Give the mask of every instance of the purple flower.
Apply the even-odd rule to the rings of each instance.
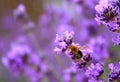
[[[103,9],[106,7],[108,7],[108,2],[110,1],[106,0],[100,0],[98,5],[95,6],[95,10],[98,12],[103,12]]]
[[[107,41],[104,37],[100,36],[98,36],[94,38],[91,38],[88,44],[91,48],[93,51],[93,53],[91,55],[94,61],[98,61],[96,62],[103,60],[101,61],[105,61],[109,56],[109,50],[108,52],[109,44],[105,42]]]
[[[86,68],[88,62],[87,62],[83,60],[82,60],[79,62],[73,63],[75,64],[77,69],[81,69]]]
[[[115,46],[116,45],[120,45],[120,35],[118,35],[114,37],[113,36],[112,40]]]
[[[2,58],[2,61],[3,63],[6,67],[7,68],[9,69],[9,67],[11,71],[16,74],[21,74],[19,73],[24,71],[24,63],[28,63],[26,62],[28,57],[29,57],[29,55],[31,52],[29,47],[25,45],[21,46],[20,44],[19,46],[14,44],[11,46],[11,49],[7,54],[6,56]]]
[[[112,7],[118,8],[116,9],[120,10],[120,0],[110,0],[112,5],[114,6]]]
[[[108,8],[104,8],[102,12],[98,12],[98,14],[96,16],[95,20],[104,24],[109,23],[107,22],[115,21],[117,19],[118,13],[117,11],[110,6],[106,7]]]
[[[112,64],[109,64],[108,66],[110,70],[110,71],[108,79],[110,81],[116,81],[120,80],[120,63],[116,63]]]
[[[116,9],[117,5],[118,3],[119,5],[119,1],[115,0],[109,0],[111,1],[105,0],[101,0],[98,6],[97,4],[95,8],[97,12],[97,14],[95,20],[97,20],[97,21],[102,23],[108,26],[109,28],[110,26],[109,30],[110,28],[110,31],[116,32],[118,29],[120,25],[119,22],[119,12],[117,8]]]
[[[87,77],[89,77],[91,79],[98,80],[98,82],[99,82],[100,78],[100,77],[104,72],[103,65],[98,63],[97,64],[93,64],[93,62],[88,68],[86,71],[86,73],[85,73]]]
[[[46,66],[42,63],[38,55],[32,52],[30,47],[28,45],[24,44],[20,44],[14,43],[13,45],[12,43],[11,49],[7,54],[6,56],[2,57],[2,61],[5,67],[11,71],[14,75],[20,76],[21,74],[25,76],[32,82],[38,82],[38,80],[40,80],[42,78],[43,74],[46,70]]]
[[[115,32],[119,29],[119,25],[114,21],[107,24],[107,26],[108,26],[110,31]]]
[[[101,23],[102,23],[107,26],[108,26],[110,31],[117,33],[119,33],[120,31],[120,13],[119,15],[120,9],[120,0],[102,0],[98,3],[100,4],[95,7],[95,8],[97,12],[97,14],[95,20],[96,20]],[[115,45],[119,45],[119,36],[118,36],[114,38],[113,37],[113,41]]]
[[[67,69],[64,71],[63,81],[66,82],[70,82],[72,77],[74,77],[77,73],[76,74],[77,70],[75,68],[71,67]]]
[[[15,10],[14,8],[13,14],[14,18],[19,22],[21,22],[23,27],[26,29],[30,28],[34,28],[35,26],[34,22],[30,19],[28,13],[27,15],[26,6],[25,8],[24,4],[19,4],[17,8]]]
[[[61,35],[61,36],[57,34],[56,36],[56,40],[54,41],[58,44],[58,48],[57,46],[54,50],[57,54],[58,53],[66,51],[67,47],[68,49],[68,46],[72,44],[72,40],[73,38],[74,32],[70,31],[72,32],[66,31],[62,34],[64,35]]]
[[[13,14],[15,18],[21,20],[25,22],[25,21],[29,20],[29,18],[27,14],[25,6],[23,4],[19,4],[17,8],[13,11]]]
[[[91,55],[90,54],[86,54],[83,56],[83,60],[86,62],[90,62],[92,59]]]
[[[81,58],[77,59],[75,59],[77,58],[73,56],[75,55],[71,56],[73,61],[74,62],[72,62],[74,67],[77,69],[82,69],[87,67],[87,65],[88,67],[92,59],[91,54],[91,52],[87,53],[89,52],[85,53],[83,50],[82,52],[83,56]],[[86,51],[87,51],[87,50],[86,49]]]
[[[101,0],[99,3],[99,5],[96,5],[95,9],[97,12],[97,14],[95,20],[104,24],[109,23],[107,22],[115,21],[117,19],[118,15],[118,11],[113,7],[112,6],[108,0]]]

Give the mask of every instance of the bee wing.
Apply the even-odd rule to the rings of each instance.
[[[79,49],[83,51],[87,50],[89,52],[93,52],[91,48],[88,46],[81,46]]]
[[[78,49],[83,50],[90,49],[90,47],[88,46],[82,46]]]

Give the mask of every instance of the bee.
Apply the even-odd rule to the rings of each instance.
[[[73,56],[73,59],[81,59],[83,57],[83,53],[82,52],[79,48],[78,46],[74,45],[70,45],[68,48],[70,52]]]

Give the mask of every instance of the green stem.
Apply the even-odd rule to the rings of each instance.
[[[100,78],[106,82],[109,82],[105,79],[104,75],[100,75],[102,76]]]
[[[75,77],[76,76],[72,76],[71,81],[72,82],[76,82]]]
[[[40,48],[37,42],[35,37],[30,30],[29,32],[28,30],[28,35],[32,42],[38,52],[38,53],[42,58],[44,54],[43,53],[40,49]]]
[[[56,58],[58,62],[65,71],[66,68],[62,61],[58,55],[59,54],[55,54],[55,58]]]

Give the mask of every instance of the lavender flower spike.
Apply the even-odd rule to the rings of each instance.
[[[108,65],[110,70],[109,76],[108,79],[109,82],[114,81],[120,81],[120,63],[113,63],[115,64],[110,64]]]
[[[118,16],[118,12],[116,8],[115,8],[111,5],[109,0],[102,0],[98,3],[100,4],[95,6],[95,11],[96,9],[97,13],[95,20],[101,23],[105,24],[109,22],[116,21],[116,20]]]
[[[15,75],[19,76],[23,75],[28,78],[31,82],[39,82],[41,78],[42,78],[44,73],[45,73],[47,69],[45,65],[43,63],[39,57],[40,56],[32,52],[31,48],[27,45],[25,44],[20,44],[16,43],[12,45],[11,49],[6,56],[2,57],[2,62],[6,68],[7,68]]]
[[[19,4],[18,6],[13,12],[14,17],[17,19],[26,21],[30,19],[27,18],[29,18],[27,14],[26,9],[24,5],[25,4]]]
[[[31,54],[31,52],[30,48],[26,45],[22,45],[12,44],[11,49],[7,54],[7,55],[2,58],[2,61],[5,67],[7,68],[12,72],[14,73],[12,74],[18,75],[22,73],[20,72],[24,72],[24,64],[27,63],[27,61],[26,63],[28,56],[29,58],[29,54]]]
[[[101,78],[100,77],[104,72],[103,65],[98,63],[97,64],[93,64],[93,62],[90,66],[89,68],[88,66],[88,70],[87,68],[85,75],[86,73],[86,76],[90,78],[90,81],[88,82],[91,82],[91,80],[95,80],[95,82],[101,82]]]
[[[58,46],[53,50],[57,53],[58,53],[66,51],[66,50],[68,47],[68,46],[72,44],[73,37],[74,33],[73,31],[65,31],[61,36],[57,34],[56,37],[55,42],[56,42]]]

